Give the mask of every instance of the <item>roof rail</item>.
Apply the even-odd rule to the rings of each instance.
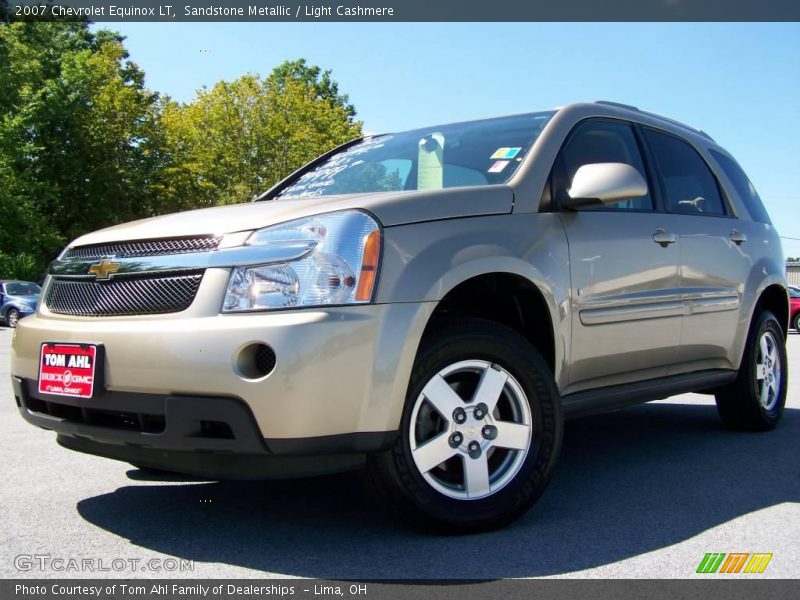
[[[638,112],[642,114],[656,118],[692,131],[700,135],[713,142],[715,141],[711,136],[702,130],[692,127],[681,122],[658,114],[642,110],[635,106],[617,102],[600,100],[601,101],[595,101],[595,104],[599,104],[626,109]]]
[[[651,113],[646,111],[639,111],[644,114],[662,120],[691,131],[700,135],[713,142],[715,141],[710,135],[703,131],[697,128],[688,125],[677,120],[660,115],[655,113]]]
[[[702,136],[711,141],[715,143],[717,143],[716,142],[711,135],[700,129],[695,130]]]
[[[641,112],[639,108],[635,106],[617,102],[611,101],[599,100],[594,103],[599,104],[611,106]]]

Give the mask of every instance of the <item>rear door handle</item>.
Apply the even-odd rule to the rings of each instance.
[[[732,230],[730,234],[730,238],[735,244],[740,245],[748,240],[745,234],[737,230]]]
[[[676,236],[672,233],[668,233],[662,228],[658,228],[653,235],[654,242],[659,244],[666,249],[667,246],[676,242]]]

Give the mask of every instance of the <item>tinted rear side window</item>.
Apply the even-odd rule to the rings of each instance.
[[[711,149],[710,153],[719,165],[734,187],[737,193],[746,207],[749,214],[754,221],[763,223],[772,224],[769,216],[755,188],[741,167],[731,158],[721,153]]]
[[[674,212],[714,215],[725,215],[725,210],[716,180],[701,156],[688,144],[673,136],[648,129],[645,134],[664,184],[667,210]]]

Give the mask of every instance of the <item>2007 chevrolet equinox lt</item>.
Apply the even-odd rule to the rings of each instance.
[[[30,423],[56,432],[61,446],[138,465],[216,479],[297,476],[368,466],[392,506],[426,524],[457,532],[500,527],[525,512],[544,491],[558,459],[564,418],[688,392],[714,393],[721,419],[732,429],[769,430],[779,422],[786,398],[788,302],[781,242],[755,189],[736,161],[703,132],[623,104],[599,102],[570,105],[556,110],[437,126],[355,140],[319,157],[250,203],[162,216],[100,230],[73,241],[51,265],[37,313],[20,321],[13,340],[12,381],[19,412]]]

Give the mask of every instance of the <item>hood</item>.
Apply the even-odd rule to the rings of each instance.
[[[128,240],[165,238],[209,234],[223,234],[256,229],[291,220],[323,213],[358,208],[371,211],[384,227],[452,218],[511,213],[513,206],[513,192],[508,186],[498,185],[469,188],[453,188],[431,191],[422,191],[266,200],[252,203],[216,207],[176,213],[118,225],[87,234],[73,241],[69,246],[78,246]]]

